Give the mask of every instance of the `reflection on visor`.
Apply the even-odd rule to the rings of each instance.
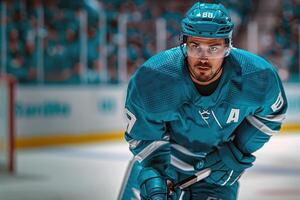
[[[199,45],[195,43],[187,43],[187,50],[188,56],[193,57],[202,58],[203,57],[212,58],[222,58],[228,55],[228,52],[230,48],[228,46],[222,45],[221,44],[209,46],[210,45]]]

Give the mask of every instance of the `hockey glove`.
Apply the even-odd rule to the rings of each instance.
[[[233,185],[240,177],[244,170],[252,166],[255,160],[255,156],[251,155],[244,155],[231,141],[222,145],[221,147],[210,153],[202,160],[196,164],[195,168],[199,170],[205,168],[211,168],[211,175],[205,179],[206,182],[223,186]]]
[[[138,183],[140,187],[140,195],[142,200],[167,200],[176,199],[176,194],[175,192],[169,193],[171,192],[167,189],[169,188],[171,183],[172,182],[168,181],[168,186],[167,185],[167,180],[163,176],[162,177],[158,171],[150,167],[148,168],[143,168],[138,177]]]

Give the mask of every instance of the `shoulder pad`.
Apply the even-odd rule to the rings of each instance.
[[[241,66],[242,71],[241,78],[241,90],[240,97],[242,97],[235,101],[243,101],[243,105],[257,105],[261,103],[265,103],[269,100],[267,98],[271,95],[278,95],[279,87],[279,78],[275,69],[271,63],[259,56],[244,50],[239,49],[235,49],[232,51],[232,55],[237,64]],[[236,95],[238,91],[232,91],[233,95]],[[234,99],[233,96],[229,99]]]
[[[274,69],[273,65],[270,62],[263,58],[255,54],[245,50],[234,48],[231,52],[231,53],[233,57],[236,61],[241,66],[242,70],[242,74],[247,74],[256,72],[267,69]]]
[[[161,112],[165,112],[170,110],[175,109],[183,103],[185,97],[184,84],[184,80],[182,71],[184,64],[184,57],[179,47],[178,47],[160,53],[152,57],[147,61],[139,68],[131,79],[135,87],[135,92],[137,93],[140,100],[141,107],[147,112],[154,113]]]

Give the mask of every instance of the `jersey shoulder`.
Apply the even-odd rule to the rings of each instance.
[[[278,96],[278,92],[280,92],[281,82],[274,66],[270,62],[259,56],[250,52],[244,50],[238,49],[233,49],[232,54],[235,61],[241,68],[241,89],[242,93],[241,94],[244,99],[244,102],[251,105],[258,105],[263,103],[267,103],[269,100],[273,99],[273,96]]]
[[[274,71],[275,69],[273,65],[269,61],[258,55],[248,51],[242,49],[234,48],[231,52],[231,53],[238,64],[241,66],[242,70],[242,75],[245,75],[243,76],[253,73],[258,73],[266,70],[269,71]]]
[[[127,98],[126,103],[128,104],[136,102],[143,110],[149,113],[153,113],[166,112],[178,108],[184,100],[184,90],[183,77],[182,69],[184,65],[184,57],[179,46],[171,49],[161,52],[155,55],[148,60],[141,66],[139,68],[132,77],[129,84]]]

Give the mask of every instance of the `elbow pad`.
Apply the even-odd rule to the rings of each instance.
[[[251,154],[259,149],[267,142],[268,142],[272,135],[270,134],[265,133],[258,129],[254,128],[253,127],[248,120],[245,120],[245,121],[242,126],[241,126],[236,130],[236,134],[234,139],[234,143],[238,148],[242,152],[246,154]]]

